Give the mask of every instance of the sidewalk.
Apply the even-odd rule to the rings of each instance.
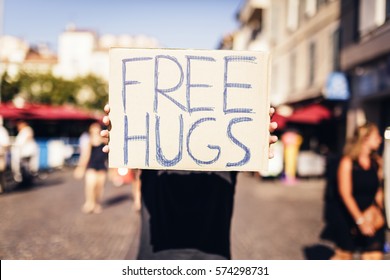
[[[137,238],[139,229],[139,213],[133,209],[133,200],[130,186],[116,187],[107,182],[104,195],[103,212],[99,214],[82,214],[81,209],[84,198],[84,192],[83,181],[73,179],[72,170],[65,169],[50,174],[48,178],[32,188],[23,190],[17,190],[0,195],[0,259],[38,259],[47,260],[51,259],[66,260],[121,260],[127,257],[136,258],[135,254],[129,254],[129,250],[136,252]]]

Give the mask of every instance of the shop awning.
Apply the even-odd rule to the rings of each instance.
[[[331,113],[329,109],[322,105],[318,104],[313,104],[297,109],[292,113],[292,115],[288,117],[287,121],[290,122],[308,124],[319,124],[321,121],[326,120],[331,118]]]
[[[61,106],[55,106],[40,104],[32,104],[26,103],[20,108],[16,107],[11,103],[0,103],[0,114],[4,119],[8,119],[43,120],[96,120],[100,118],[89,112],[70,106],[63,105]]]
[[[9,104],[0,103],[0,116],[1,116],[5,119],[14,119],[21,118],[22,112],[23,111],[19,109],[14,107]]]
[[[288,120],[288,118],[283,116],[282,115],[277,113],[276,111],[272,117],[271,121],[274,122],[276,122],[278,124],[278,128],[276,129],[284,129],[286,125],[286,123]]]

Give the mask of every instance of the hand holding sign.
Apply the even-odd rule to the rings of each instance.
[[[111,132],[110,149],[110,167],[122,167],[150,169],[219,170],[244,170],[253,171],[264,170],[268,167],[269,139],[269,130],[274,130],[274,124],[270,124],[268,113],[269,107],[268,93],[269,57],[268,53],[252,52],[175,50],[156,50],[112,49],[110,53],[110,120],[114,125]]]

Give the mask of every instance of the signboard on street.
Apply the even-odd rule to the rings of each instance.
[[[110,71],[109,90],[110,118],[111,122],[109,163],[110,167],[121,167],[149,169],[201,170],[206,171],[231,171],[236,170],[255,171],[266,170],[268,165],[269,133],[269,88],[270,58],[268,53],[248,51],[162,49],[140,49],[112,48],[110,52]]]
[[[350,95],[347,78],[344,73],[340,72],[331,72],[328,77],[325,88],[325,97],[330,100],[348,100],[348,99]]]

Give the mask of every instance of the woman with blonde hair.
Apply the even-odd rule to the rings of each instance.
[[[338,191],[340,202],[337,206],[337,211],[333,211],[333,240],[337,246],[335,253],[331,259],[339,260],[342,259],[353,259],[353,253],[359,251],[362,259],[383,259],[383,251],[385,240],[385,230],[383,210],[382,159],[377,153],[382,141],[378,128],[374,123],[368,123],[357,128],[353,137],[346,145],[337,172]]]
[[[99,213],[102,211],[101,202],[105,182],[107,173],[107,154],[102,152],[102,148],[104,147],[103,138],[100,136],[101,126],[98,122],[91,124],[89,128],[89,139],[88,144],[82,149],[78,166],[75,170],[74,177],[81,179],[85,174],[85,202],[81,210],[85,213]]]

